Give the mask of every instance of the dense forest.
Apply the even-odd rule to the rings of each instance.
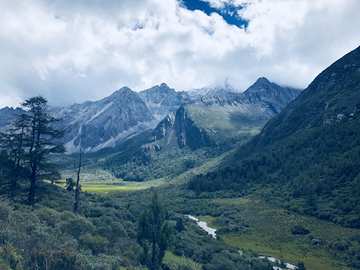
[[[256,193],[266,200],[296,212],[311,215],[349,227],[360,228],[360,208],[358,203],[360,194],[358,189],[360,178],[360,164],[358,158],[360,154],[360,131],[359,127],[360,121],[359,116],[354,115],[346,121],[330,124],[315,128],[306,133],[283,140],[268,147],[261,147],[259,151],[247,158],[247,149],[256,142],[257,138],[244,147],[239,149],[234,158],[238,160],[242,158],[238,163],[215,172],[211,172],[205,175],[198,175],[188,183],[188,188],[197,192],[224,190],[236,190],[244,194]]]

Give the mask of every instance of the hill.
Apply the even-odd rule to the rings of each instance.
[[[198,192],[234,189],[244,194],[253,194],[261,197],[267,201],[295,212],[311,215],[349,227],[360,228],[359,188],[360,174],[359,157],[360,149],[360,46],[337,61],[318,75],[310,85],[277,116],[273,118],[264,126],[263,130],[248,143],[238,149],[232,157],[225,162],[232,165],[221,170],[203,175],[199,175],[189,182],[188,187]]]

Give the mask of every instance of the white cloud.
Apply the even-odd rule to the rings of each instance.
[[[0,4],[0,106],[17,106],[20,101],[33,95],[43,94],[54,106],[99,99],[126,85],[137,91],[165,82],[177,90],[200,87],[228,80],[244,90],[261,75],[277,83],[305,88],[319,72],[344,54],[360,45],[360,37],[358,33],[360,1],[354,0],[321,0],[292,0],[245,1],[205,0],[215,7],[225,7],[224,3],[245,7],[238,14],[250,22],[246,30],[227,24],[221,16],[215,13],[208,16],[204,12],[187,10],[174,0],[164,1],[160,0],[102,1],[99,5],[94,1],[62,1],[38,0],[28,1],[15,0]]]

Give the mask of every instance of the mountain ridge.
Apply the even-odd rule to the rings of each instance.
[[[278,116],[267,123],[264,128],[261,134],[261,141],[266,144],[277,139],[283,138],[299,131],[324,124],[338,121],[354,113],[360,101],[359,86],[360,64],[360,46],[335,62],[318,75],[302,93],[299,97],[291,102]],[[276,132],[280,124],[286,127],[279,133]],[[353,93],[349,93],[347,89],[353,89]]]
[[[64,142],[69,154],[79,151],[80,143],[85,152],[93,152],[108,147],[114,147],[146,130],[155,129],[164,118],[170,119],[172,114],[183,104],[191,104],[186,106],[211,106],[216,103],[224,118],[229,114],[229,110],[238,109],[241,104],[245,104],[243,115],[250,118],[266,120],[278,113],[282,108],[277,105],[272,109],[273,105],[284,99],[283,95],[276,100],[262,94],[263,100],[254,100],[252,105],[247,98],[242,98],[243,93],[227,92],[229,87],[223,89],[217,88],[216,92],[191,100],[189,95],[185,92],[178,92],[163,83],[139,92],[135,92],[125,86],[99,101],[86,101],[82,103],[63,107],[53,106],[48,106],[49,113],[54,117],[63,119],[56,123],[55,128],[66,130]],[[23,111],[19,108],[13,109],[0,109],[0,129],[5,130],[16,116]],[[205,138],[210,130],[206,128],[200,131],[196,128],[195,132]],[[181,132],[179,128],[176,136],[191,136],[184,134],[186,126],[182,125]],[[283,88],[267,81],[267,83],[279,91]],[[234,112],[233,118],[237,118],[238,112]],[[178,141],[185,145],[184,138]],[[270,114],[264,118],[264,112]],[[258,107],[253,105],[261,103]],[[190,127],[192,123],[186,124]]]
[[[198,175],[189,181],[188,188],[198,192],[211,192],[221,190],[235,190],[243,194],[257,196],[266,201],[294,212],[314,216],[347,227],[360,229],[360,194],[359,190],[360,176],[359,156],[360,148],[360,46],[341,58],[320,73],[306,89],[276,116],[268,121],[260,133],[245,144],[241,146],[224,160],[221,168],[206,175]]]
[[[270,83],[265,77],[253,84],[249,89],[242,93],[227,92],[223,91],[211,93],[184,103],[180,107],[177,111],[164,118],[154,130],[154,141],[166,137],[168,142],[176,139],[180,147],[190,146],[191,150],[203,146],[207,146],[216,145],[218,140],[224,137],[231,137],[250,125],[259,128],[268,120],[277,114],[294,98],[302,91],[290,88],[283,88],[273,83]],[[227,128],[223,125],[227,122]],[[212,124],[206,124],[211,122]],[[223,129],[226,129],[225,133]]]

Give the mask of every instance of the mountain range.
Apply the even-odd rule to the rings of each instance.
[[[216,145],[227,139],[239,136],[250,136],[259,131],[267,121],[277,114],[291,101],[300,93],[300,90],[290,88],[282,87],[270,82],[265,78],[260,78],[248,89],[242,93],[238,93],[223,91],[213,92],[182,104],[178,110],[170,114],[160,122],[153,132],[155,141],[166,137],[167,145],[172,141],[176,140],[180,148],[181,147],[187,146],[194,150],[199,147]]]
[[[111,95],[98,101],[93,102],[89,101],[64,107],[49,106],[48,110],[51,116],[63,119],[55,124],[56,128],[66,130],[64,141],[68,153],[79,152],[80,143],[85,152],[94,152],[104,148],[116,146],[146,130],[155,129],[153,136],[155,141],[171,133],[176,136],[180,146],[186,144],[193,148],[215,142],[218,138],[231,137],[256,121],[261,121],[255,125],[261,126],[269,119],[280,112],[289,102],[299,94],[299,90],[281,87],[261,77],[257,82],[246,91],[242,93],[228,92],[233,88],[229,86],[225,88],[218,87],[206,89],[209,94],[191,99],[189,94],[185,92],[178,92],[168,87],[165,83],[137,93],[125,86]],[[14,109],[6,107],[0,110],[0,130],[6,130],[17,115],[25,111],[18,108]],[[196,136],[203,136],[202,143],[199,138],[192,138]],[[209,126],[205,121],[213,123]],[[175,127],[175,133],[171,131]]]

